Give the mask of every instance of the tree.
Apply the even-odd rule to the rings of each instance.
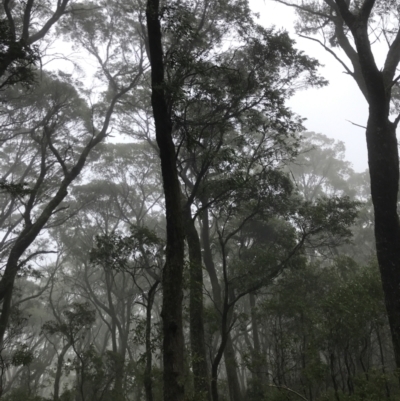
[[[57,366],[54,384],[54,397],[55,401],[59,401],[60,382],[63,364],[65,355],[71,347],[76,355],[77,360],[78,386],[77,390],[80,395],[82,401],[85,401],[85,385],[86,363],[85,352],[83,344],[88,331],[91,329],[95,321],[95,312],[91,307],[89,303],[85,303],[74,301],[69,305],[65,307],[61,314],[54,307],[50,293],[50,301],[54,314],[55,320],[48,321],[43,325],[42,330],[45,334],[51,336],[58,335],[62,337],[62,348],[57,357]]]
[[[256,24],[245,3],[238,6],[235,2],[215,3],[197,1],[172,3],[165,11],[165,52],[166,86],[168,90],[167,103],[171,111],[174,124],[173,134],[177,149],[179,174],[185,185],[185,203],[183,208],[190,263],[190,316],[192,361],[195,396],[209,398],[207,357],[204,344],[202,309],[203,277],[200,240],[194,223],[200,210],[192,215],[202,190],[207,184],[207,175],[214,175],[214,169],[228,162],[230,141],[240,141],[241,136],[255,134],[259,131],[272,140],[267,131],[276,128],[276,138],[290,136],[299,126],[299,119],[290,112],[285,104],[285,100],[293,91],[294,83],[303,78],[308,84],[323,85],[316,73],[317,64],[311,59],[296,51],[287,35],[273,30],[265,30]],[[234,35],[240,44],[224,51],[216,58],[215,53],[225,37]],[[229,135],[237,129],[237,136]]]
[[[51,9],[43,6],[39,1],[31,0],[26,3],[17,5],[9,0],[5,0],[2,5],[3,16],[0,22],[0,89],[20,83],[26,85],[32,84],[35,79],[34,68],[39,60],[39,49],[35,44],[46,36],[51,28],[62,16],[68,12],[67,7],[70,0],[64,0],[57,3],[55,9]],[[38,28],[37,23],[41,23]]]
[[[60,80],[50,76],[45,79],[42,87],[36,87],[37,92],[26,98],[26,113],[31,107],[35,113],[30,115],[22,132],[19,125],[14,126],[14,138],[10,141],[25,143],[27,148],[21,160],[22,169],[16,174],[18,183],[24,182],[25,176],[29,177],[30,190],[20,209],[14,211],[20,216],[17,221],[19,230],[14,230],[14,239],[8,240],[7,245],[5,268],[0,281],[0,298],[3,302],[0,320],[0,344],[2,344],[10,315],[12,294],[16,277],[21,266],[38,254],[42,253],[43,249],[33,252],[22,262],[21,258],[55,214],[67,195],[69,186],[80,174],[92,149],[106,137],[114,107],[119,98],[134,87],[141,76],[142,71],[139,67],[139,73],[129,86],[118,89],[113,95],[97,130],[91,119],[91,113],[86,103],[79,95],[67,77],[61,75]],[[80,148],[74,148],[68,135],[76,135]],[[46,94],[41,103],[33,104],[28,102]],[[10,168],[5,161],[5,168]],[[16,104],[19,98],[15,98]]]
[[[184,260],[184,232],[181,201],[181,193],[176,164],[176,156],[175,147],[172,136],[172,123],[167,104],[166,97],[168,93],[165,87],[163,53],[160,18],[160,7],[159,0],[147,0],[146,15],[149,46],[149,55],[151,66],[151,100],[154,118],[157,144],[159,148],[161,163],[161,169],[165,199],[166,221],[166,258],[162,277],[163,299],[162,317],[163,321],[164,401],[184,401],[184,388],[183,384],[184,364],[183,352],[184,344],[182,321],[182,303],[183,291],[182,287]]]
[[[340,62],[345,71],[354,79],[368,104],[369,114],[366,129],[369,169],[371,184],[371,195],[374,209],[376,249],[385,297],[385,302],[390,324],[397,367],[400,368],[400,227],[397,205],[399,174],[399,160],[396,130],[400,120],[400,115],[391,120],[391,114],[396,111],[394,95],[398,86],[396,71],[400,61],[400,31],[397,26],[400,4],[397,0],[388,2],[376,0],[353,1],[337,0],[325,0],[316,2],[306,1],[299,2],[295,1],[277,0],[279,2],[293,7],[298,11],[300,18],[297,30],[303,35],[322,34],[322,40],[311,38],[318,42]],[[379,67],[373,53],[373,40],[371,36],[378,35],[385,39],[388,49],[382,69]],[[340,47],[350,62],[351,67],[335,52],[334,47]]]

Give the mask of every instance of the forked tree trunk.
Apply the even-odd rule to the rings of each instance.
[[[400,114],[392,123],[389,118],[393,86],[397,83],[399,77],[395,78],[400,60],[400,29],[392,33],[396,35],[390,45],[382,68],[378,68],[372,52],[369,29],[375,5],[379,2],[375,0],[364,0],[359,3],[356,13],[351,7],[351,2],[344,0],[323,0],[333,11],[331,21],[334,25],[335,33],[338,43],[349,59],[353,67],[353,71],[347,68],[348,73],[353,77],[367,101],[369,106],[369,115],[366,130],[369,170],[371,182],[371,194],[374,210],[376,250],[393,344],[397,368],[400,369],[400,225],[397,211],[399,178],[399,159],[396,129],[400,119]],[[310,1],[298,6],[306,13],[316,15],[312,8],[315,2]],[[350,30],[355,46],[348,40],[348,28]],[[276,0],[287,5],[286,1]]]
[[[204,250],[204,262],[210,278],[214,300],[221,314],[221,343],[212,364],[211,371],[211,393],[213,401],[218,401],[219,398],[217,385],[218,373],[218,368],[223,356],[224,358],[228,382],[230,401],[241,401],[242,397],[241,394],[239,381],[237,373],[235,354],[230,333],[228,329],[232,318],[232,308],[228,309],[227,306],[228,299],[223,300],[221,288],[218,279],[212,257],[211,247],[209,233],[209,224],[208,211],[206,208],[203,213],[202,224],[202,243]],[[203,205],[207,204],[207,200],[202,200]]]

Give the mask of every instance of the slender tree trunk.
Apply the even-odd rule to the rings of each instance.
[[[235,353],[229,329],[232,317],[232,307],[228,309],[229,298],[229,294],[226,293],[223,300],[221,288],[219,283],[212,257],[209,234],[209,228],[208,211],[204,209],[202,221],[202,237],[204,252],[204,263],[209,274],[215,303],[221,315],[221,342],[216,355],[212,364],[211,375],[211,392],[213,401],[218,401],[219,398],[217,385],[218,367],[223,356],[224,358],[229,390],[230,401],[241,401],[242,398],[237,370]],[[203,204],[207,203],[205,200]]]
[[[227,339],[224,352],[224,360],[226,369],[229,391],[230,401],[242,401],[242,398],[237,366],[236,356],[231,335],[228,332]]]
[[[58,401],[59,399],[60,382],[61,378],[63,361],[64,361],[64,357],[66,353],[71,346],[71,344],[67,343],[62,349],[57,359],[57,366],[54,383],[54,401]]]
[[[159,9],[159,0],[148,0],[146,12],[151,68],[151,74],[152,92],[151,99],[155,124],[156,138],[160,153],[162,178],[165,198],[167,239],[166,248],[166,259],[162,277],[163,295],[162,317],[163,325],[164,401],[184,401],[184,359],[183,355],[184,343],[182,324],[182,305],[183,291],[182,287],[184,258],[184,229],[182,219],[181,194],[176,163],[176,154],[172,136],[172,123],[168,111],[165,93],[164,70]]]
[[[224,359],[226,370],[229,390],[230,400],[233,401],[241,401],[242,397],[239,378],[238,373],[238,369],[235,349],[233,343],[231,334],[229,328],[232,322],[233,316],[233,305],[228,309],[228,305],[226,303],[227,301],[230,302],[234,299],[234,292],[231,286],[228,289],[228,298],[224,300],[224,308],[228,310],[227,316],[227,324],[225,329],[223,329],[227,331],[227,339],[225,348],[224,353]]]
[[[153,401],[153,394],[152,387],[153,383],[152,378],[152,361],[151,338],[151,326],[152,318],[151,313],[155,295],[157,287],[160,284],[157,280],[150,289],[147,297],[146,322],[146,365],[144,377],[144,385],[145,389],[146,401]]]
[[[263,388],[263,383],[267,381],[268,377],[264,374],[265,370],[265,357],[261,350],[259,335],[259,331],[255,308],[256,308],[255,294],[251,292],[249,295],[250,306],[251,310],[250,309],[252,328],[253,346],[252,353],[253,381],[255,394],[262,398]]]
[[[194,221],[191,216],[190,205],[184,209],[185,232],[189,250],[190,272],[190,280],[189,284],[190,290],[190,299],[189,303],[190,319],[190,341],[192,357],[192,365],[194,380],[194,391],[196,400],[211,400],[209,384],[209,375],[208,370],[204,331],[203,306],[203,279],[201,247],[199,236]]]

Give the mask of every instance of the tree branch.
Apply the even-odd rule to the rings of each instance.
[[[336,53],[323,43],[321,40],[307,36],[300,34],[298,34],[298,36],[315,42],[319,44],[337,60],[345,69],[347,74],[351,75],[354,79],[354,74],[344,62],[344,61],[339,58]]]
[[[55,24],[64,13],[69,0],[62,0],[62,2],[58,1],[57,7],[54,13],[44,25],[40,30],[31,36],[26,38],[26,45],[30,45],[39,40],[43,38],[54,24]],[[25,25],[24,28],[25,30]]]

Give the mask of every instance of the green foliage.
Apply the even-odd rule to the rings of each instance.
[[[19,349],[15,351],[12,357],[12,361],[11,362],[13,366],[26,366],[32,363],[34,356],[33,352],[29,349],[27,345],[23,344]]]
[[[42,331],[51,335],[58,334],[65,336],[67,340],[73,345],[79,337],[79,334],[91,328],[95,321],[96,313],[89,302],[82,303],[78,302],[74,302],[62,312],[64,319],[55,321],[48,321],[42,325]]]
[[[14,197],[19,196],[25,196],[31,193],[31,189],[27,188],[28,184],[24,183],[16,183],[18,184],[13,183],[9,183],[6,181],[2,182],[0,182],[0,191],[5,191],[5,192],[10,194]]]
[[[0,89],[3,89],[8,86],[12,86],[18,83],[26,87],[28,87],[36,82],[35,67],[40,59],[39,54],[39,48],[36,46],[27,46],[23,40],[16,41],[14,36],[10,27],[8,20],[2,18],[0,21],[0,69],[4,69],[3,74],[0,78]]]
[[[96,401],[100,399],[104,401],[122,401],[113,392],[114,384],[119,374],[124,374],[123,366],[124,362],[119,354],[111,351],[107,351],[101,356],[92,344],[89,348],[79,353],[68,368],[67,373],[75,370],[79,372],[78,377],[78,385],[75,392],[82,396],[82,391],[85,400]],[[70,391],[65,391],[60,399],[69,399],[69,397],[74,396]]]
[[[92,263],[98,263],[103,265],[110,269],[114,269],[124,271],[141,265],[142,258],[153,258],[160,257],[161,250],[164,242],[157,236],[155,232],[145,227],[131,226],[131,233],[128,237],[120,234],[112,234],[100,236],[96,236],[96,247],[91,250],[90,259]]]
[[[20,400],[29,401],[51,401],[51,399],[43,397],[36,395],[30,394],[28,390],[20,388],[16,388],[18,389],[13,389],[9,392],[2,396],[2,400],[7,401],[22,401]]]
[[[307,201],[301,203],[294,218],[301,235],[307,235],[312,246],[318,246],[321,248],[324,246],[337,246],[341,243],[348,241],[352,235],[351,227],[358,215],[359,202],[352,200],[347,196],[334,196],[330,197],[322,197],[317,199],[313,202]]]

